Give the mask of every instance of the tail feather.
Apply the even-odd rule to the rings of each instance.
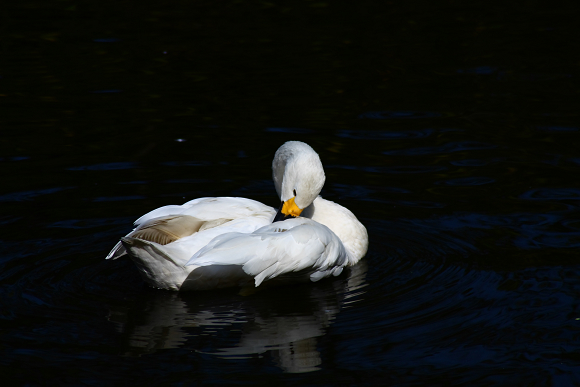
[[[192,270],[195,269],[195,266],[186,267],[180,264],[173,259],[164,251],[162,246],[153,242],[130,237],[125,237],[121,239],[122,246],[138,268],[143,279],[148,283],[154,287],[175,290],[179,290],[182,284]]]
[[[120,240],[113,248],[106,257],[105,259],[117,259],[128,253]]]

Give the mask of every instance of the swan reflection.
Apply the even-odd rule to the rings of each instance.
[[[317,338],[324,335],[342,308],[361,299],[365,286],[366,263],[364,260],[339,277],[312,284],[273,288],[245,297],[230,292],[210,293],[179,293],[152,291],[126,305],[110,307],[109,320],[115,324],[123,339],[123,351],[125,355],[138,356],[163,349],[184,348],[200,353],[226,359],[242,359],[269,353],[280,368],[286,372],[308,372],[317,370],[322,361],[317,348]]]

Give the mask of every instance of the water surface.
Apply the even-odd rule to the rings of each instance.
[[[576,385],[580,383],[580,327],[579,204],[580,138],[577,26],[573,10],[527,3],[394,1],[380,3],[365,1],[349,5],[319,2],[286,3],[161,1],[156,3],[28,0],[8,6],[3,18],[0,75],[0,171],[3,177],[0,192],[0,365],[4,379],[16,385],[93,385],[126,384],[169,385],[281,383],[291,385]],[[370,248],[363,262],[337,278],[242,296],[234,291],[179,293],[148,289],[129,260],[103,261],[107,253],[140,215],[157,207],[207,196],[245,196],[276,207],[278,201],[269,173],[273,153],[286,140],[306,141],[320,154],[328,177],[322,195],[351,209],[369,230]]]

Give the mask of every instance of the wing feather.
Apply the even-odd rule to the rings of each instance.
[[[271,279],[287,273],[308,270],[312,281],[316,281],[330,275],[338,275],[348,262],[348,253],[337,236],[327,227],[309,219],[299,218],[271,224],[261,228],[250,234],[230,233],[223,234],[215,238],[189,260],[188,265],[204,266],[215,265],[241,265],[245,273],[254,277],[255,286],[259,286],[263,281]]]
[[[273,217],[276,212],[273,208],[251,199],[232,197],[205,197],[192,200],[182,205],[169,205],[158,208],[142,216],[134,222],[136,226],[155,218],[174,215],[188,215],[193,216],[201,220],[211,220],[223,218],[232,219],[253,216],[260,216]]]
[[[221,197],[217,198],[209,197],[192,200],[182,205],[169,205],[158,208],[142,216],[133,223],[137,227],[126,236],[145,240],[165,245],[180,244],[174,247],[181,256],[186,248],[192,248],[192,252],[196,252],[202,247],[201,243],[208,242],[217,235],[225,232],[236,231],[249,233],[266,224],[270,223],[276,212],[273,208],[251,199],[230,197]],[[126,250],[122,243],[118,242],[105,259],[116,259],[126,254]],[[198,228],[198,222],[202,222]]]

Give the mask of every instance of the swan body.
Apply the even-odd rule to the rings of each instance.
[[[316,152],[304,142],[290,141],[281,146],[276,153],[272,166],[275,186],[282,203],[279,210],[250,199],[229,197],[199,198],[180,205],[164,206],[147,213],[135,221],[135,229],[119,241],[106,258],[114,259],[127,255],[133,260],[145,281],[154,287],[173,290],[198,290],[231,287],[257,287],[266,282],[315,281],[333,275],[339,275],[344,267],[354,265],[367,253],[368,241],[366,229],[348,209],[318,196],[325,180],[322,164]]]

